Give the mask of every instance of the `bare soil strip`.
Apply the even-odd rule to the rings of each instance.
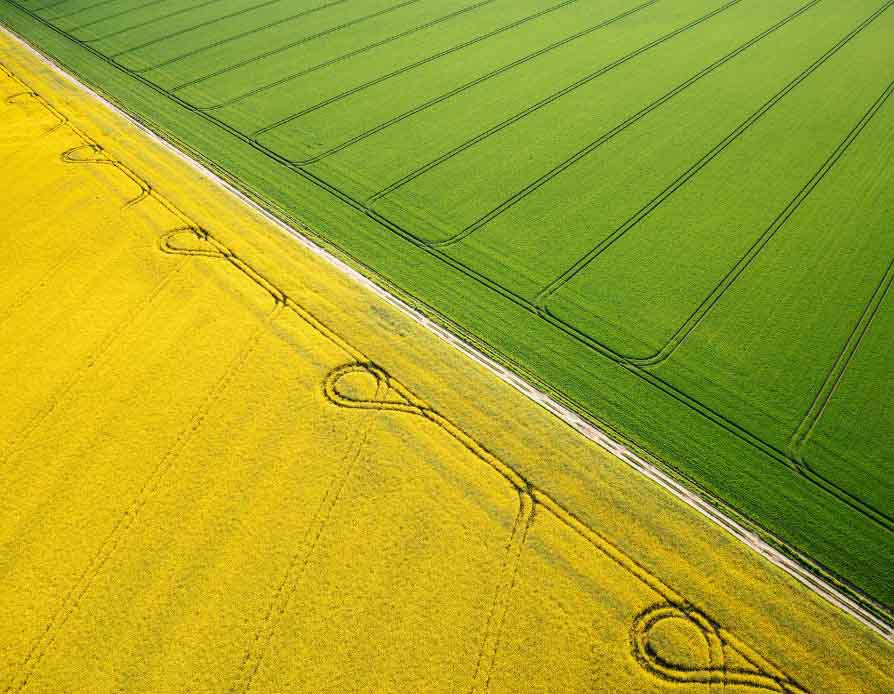
[[[434,334],[471,358],[517,390],[552,413],[585,437],[611,453],[697,511],[833,605],[850,615],[889,641],[894,642],[894,629],[836,587],[809,570],[807,557],[799,557],[799,561],[783,553],[757,534],[723,512],[699,494],[689,489],[655,465],[649,462],[601,429],[570,410],[533,385],[496,362],[467,342],[411,306],[316,243],[306,234],[285,222],[252,200],[232,185],[152,131],[68,73],[63,68],[6,28],[0,27],[1,31],[65,79],[122,117],[189,165],[202,176],[226,190],[306,248]]]

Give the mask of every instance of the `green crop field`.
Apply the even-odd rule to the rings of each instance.
[[[894,0],[0,0],[0,20],[73,73],[357,266],[726,507],[776,538],[891,619],[894,512],[894,361],[894,97]]]

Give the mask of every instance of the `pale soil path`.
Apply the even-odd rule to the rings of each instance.
[[[225,180],[153,132],[69,74],[51,59],[39,52],[3,27],[0,28],[6,36],[20,44],[23,48],[74,86],[130,122],[147,136],[186,163],[202,176],[230,193],[311,252],[323,259],[355,282],[400,311],[419,325],[460,351],[521,393],[549,411],[575,430],[659,485],[820,596],[890,641],[894,641],[894,629],[829,582],[819,577],[806,566],[808,559],[800,562],[781,552],[759,535],[735,520],[697,493],[689,489],[658,467],[637,454],[592,423],[567,408],[533,385],[509,370],[347,264],[314,241],[303,230],[287,224],[249,198]]]

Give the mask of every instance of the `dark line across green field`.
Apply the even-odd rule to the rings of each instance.
[[[283,217],[306,225],[320,241],[480,347],[773,537],[890,620],[894,589],[891,579],[894,521],[894,380],[890,349],[894,328],[894,9],[892,0],[136,0],[0,0],[0,21],[157,131],[177,143]]]

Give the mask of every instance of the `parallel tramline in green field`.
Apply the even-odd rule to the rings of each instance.
[[[894,175],[894,0],[154,0],[0,0],[0,20],[141,119],[187,148],[285,217],[307,224],[321,240],[463,334],[813,562],[818,572],[847,584],[884,613],[894,604],[891,565],[894,489],[889,470],[894,444],[894,378],[889,347],[894,331]]]

